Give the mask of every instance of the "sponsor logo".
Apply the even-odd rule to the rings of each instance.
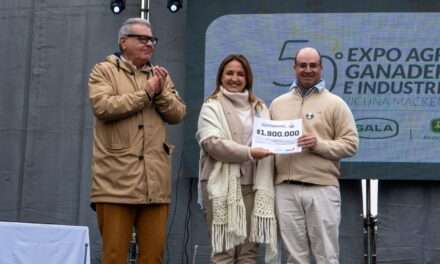
[[[440,118],[436,118],[438,119],[433,119],[431,122],[431,128],[432,132],[436,133],[440,133]]]
[[[314,114],[312,113],[306,113],[305,116],[306,119],[310,120],[314,118]]]
[[[361,118],[356,120],[356,124],[359,135],[360,138],[369,139],[382,139],[391,138],[397,136],[399,132],[399,125],[397,121],[391,119],[381,118]]]

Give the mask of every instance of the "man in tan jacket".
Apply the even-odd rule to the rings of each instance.
[[[298,140],[298,145],[303,148],[303,152],[286,155],[276,155],[276,207],[282,240],[288,252],[288,263],[301,264],[310,264],[312,255],[316,264],[339,264],[339,237],[340,207],[341,203],[338,179],[340,175],[339,164],[340,159],[354,155],[358,147],[358,135],[353,116],[348,106],[343,100],[326,89],[324,83],[321,79],[322,66],[319,52],[313,48],[303,48],[298,51],[294,65],[294,69],[297,80],[293,84],[290,91],[276,98],[271,104],[271,117],[275,120],[283,120],[302,119],[303,127],[303,134]]]
[[[91,72],[89,80],[89,96],[95,117],[91,196],[92,207],[96,209],[99,227],[102,238],[102,263],[127,263],[129,242],[133,225],[136,230],[139,249],[138,264],[162,263],[166,237],[166,228],[171,192],[170,157],[172,147],[167,143],[166,123],[175,124],[185,118],[186,106],[177,93],[166,69],[159,66],[153,66],[150,61],[158,40],[153,36],[150,24],[146,20],[139,18],[131,18],[124,22],[119,32],[119,46],[121,52],[107,57],[105,61],[96,65]]]

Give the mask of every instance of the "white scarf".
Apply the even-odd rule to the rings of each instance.
[[[209,196],[213,206],[212,239],[213,254],[223,252],[229,250],[245,241],[247,232],[246,227],[246,213],[241,191],[240,178],[240,164],[227,163],[216,161],[209,176],[207,187]],[[258,161],[257,170],[254,184],[255,194],[254,209],[252,215],[250,236],[249,240],[254,242],[267,244],[266,249],[266,263],[276,263],[277,259],[277,226],[274,209],[274,194],[273,177],[274,173],[273,156],[270,156]],[[223,109],[219,100],[209,99],[203,105],[200,113],[198,125],[198,130],[196,135],[199,145],[206,139],[212,137],[222,138],[232,140],[232,136]],[[256,115],[265,118],[269,118],[269,113],[266,107],[261,107],[261,109],[256,109]],[[200,160],[206,155],[201,147]]]

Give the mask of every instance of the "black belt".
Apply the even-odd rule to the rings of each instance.
[[[287,180],[283,181],[283,183],[290,184],[298,185],[309,186],[315,186],[316,184],[305,182],[294,180]]]

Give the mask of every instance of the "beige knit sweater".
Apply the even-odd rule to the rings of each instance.
[[[273,120],[281,120],[302,119],[303,123],[303,133],[310,133],[316,135],[317,139],[317,146],[312,150],[305,150],[300,153],[285,155],[276,155],[275,161],[276,167],[275,180],[277,184],[287,180],[294,180],[323,185],[332,185],[339,186],[338,179],[340,175],[340,159],[354,155],[357,150],[359,142],[358,135],[353,116],[347,104],[339,97],[326,89],[316,90],[304,97],[299,94],[298,89],[294,89],[274,99],[271,105],[270,112]]]

